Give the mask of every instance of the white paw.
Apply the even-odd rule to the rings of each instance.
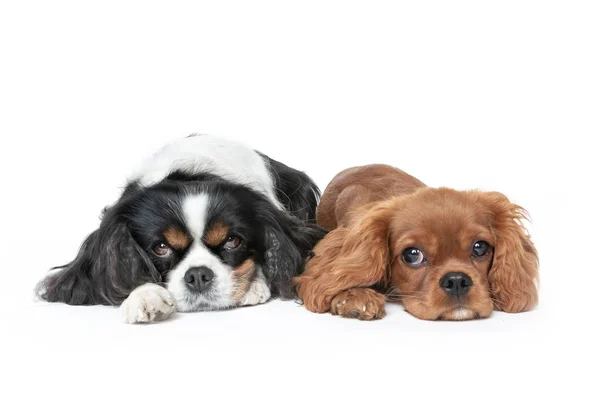
[[[262,273],[259,273],[255,280],[251,283],[247,292],[244,296],[240,301],[240,305],[244,306],[249,305],[253,305],[265,303],[271,296],[271,293]]]
[[[123,303],[120,307],[121,311],[126,323],[146,323],[165,319],[171,315],[176,309],[176,305],[171,293],[166,289],[156,284],[148,283],[135,289]]]

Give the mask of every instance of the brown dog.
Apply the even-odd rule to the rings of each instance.
[[[317,211],[317,223],[332,231],[318,243],[304,273],[295,280],[298,295],[310,311],[369,320],[383,318],[385,301],[400,301],[409,313],[421,319],[436,320],[460,320],[489,317],[493,309],[509,312],[522,312],[532,309],[537,303],[538,256],[522,223],[527,211],[508,200],[503,194],[495,192],[459,191],[446,188],[429,188],[417,179],[395,168],[385,165],[370,165],[348,169],[339,173],[326,188]]]

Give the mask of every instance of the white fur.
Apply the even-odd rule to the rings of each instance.
[[[206,228],[207,210],[209,206],[209,199],[206,194],[187,197],[183,204],[183,211],[186,224],[193,240],[192,244],[186,256],[168,276],[168,289],[172,294],[177,305],[177,310],[182,312],[221,309],[241,305],[252,305],[264,303],[270,298],[271,294],[263,273],[259,271],[255,280],[251,283],[247,292],[237,305],[232,300],[234,290],[233,277],[233,268],[224,263],[203,244],[202,239]],[[205,266],[212,270],[215,275],[212,286],[207,293],[197,293],[190,291],[184,281],[185,274],[189,268]]]
[[[209,204],[209,197],[205,194],[200,194],[198,195],[190,196],[186,198],[183,204],[183,212],[186,224],[189,231],[195,241],[199,241],[203,236],[207,217],[206,215]]]
[[[168,288],[175,298],[178,310],[182,312],[226,308],[233,306],[231,296],[233,289],[231,280],[232,268],[222,262],[220,258],[207,249],[202,242],[207,220],[207,210],[209,206],[209,197],[205,194],[187,197],[183,204],[183,212],[186,224],[193,240],[192,244],[186,256],[169,275]],[[196,293],[189,291],[184,281],[185,272],[190,268],[204,266],[212,270],[215,275],[212,286],[208,293]]]
[[[130,178],[128,182],[137,181],[146,186],[158,183],[170,173],[176,170],[180,170],[197,173],[202,172],[212,173],[225,179],[251,188],[263,194],[275,205],[281,209],[285,209],[277,198],[274,183],[270,172],[262,157],[252,149],[241,144],[211,135],[198,135],[176,140],[168,144],[144,162]]]
[[[144,323],[156,321],[168,318],[176,309],[175,301],[167,289],[152,283],[147,283],[135,289],[124,302],[120,306],[121,311],[126,323]]]
[[[193,173],[211,173],[232,182],[244,185],[263,194],[278,208],[285,209],[277,198],[275,187],[271,174],[263,158],[252,149],[238,143],[208,135],[200,135],[176,140],[165,146],[142,164],[140,168],[130,177],[129,182],[137,181],[146,187],[159,182],[172,172],[178,170]],[[269,299],[271,294],[263,274],[259,274],[251,284],[248,291],[239,304],[233,304],[231,297],[234,289],[232,282],[233,269],[224,263],[204,246],[202,239],[206,228],[207,212],[210,199],[206,194],[190,196],[183,204],[184,218],[193,240],[192,245],[186,256],[168,276],[168,289],[173,295],[178,311],[195,311],[227,308],[237,305],[251,305],[263,303]],[[189,290],[183,279],[187,269],[204,265],[215,273],[212,289],[207,293],[194,293]]]
[[[240,300],[239,305],[243,306],[260,304],[264,303],[271,297],[271,293],[263,273],[259,270],[257,275],[254,281],[250,285],[248,290],[244,297]]]
[[[452,315],[454,320],[463,320],[470,319],[472,316],[472,311],[469,310],[465,308],[461,307],[453,311]]]
[[[212,253],[203,245],[201,241],[194,241],[187,255],[169,275],[168,289],[172,293],[177,303],[177,310],[183,312],[227,308],[233,306],[231,299],[233,288],[231,281],[232,268],[221,261],[217,256]],[[196,293],[189,291],[183,279],[188,268],[204,266],[212,270],[215,275],[212,286],[208,294],[204,293]]]

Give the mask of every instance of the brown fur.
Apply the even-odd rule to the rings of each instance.
[[[241,265],[234,269],[233,274],[232,281],[235,286],[235,288],[231,296],[235,303],[239,302],[247,292],[251,282],[255,278],[256,272],[256,267],[255,263],[253,259],[248,259],[241,264]]]
[[[371,289],[365,288],[354,288],[343,291],[333,298],[331,305],[331,313],[335,315],[340,315],[349,318],[357,318],[363,320],[371,320],[383,318],[385,315],[385,304],[386,300],[385,296]]]
[[[350,168],[338,173],[329,184],[323,194],[317,210],[317,220],[320,225],[329,230],[348,225],[351,217],[348,213],[359,208],[363,205],[409,193],[420,187],[426,187],[421,181],[398,169],[387,165],[377,164]]]
[[[175,249],[181,250],[185,249],[190,245],[191,239],[185,232],[180,229],[176,227],[171,227],[164,232],[164,236],[170,246]]]
[[[209,246],[214,247],[218,246],[224,242],[227,239],[229,231],[229,227],[219,222],[212,225],[206,232],[204,238],[205,243]]]
[[[314,312],[331,312],[339,315],[338,296],[349,296],[351,289],[377,287],[387,294],[388,300],[401,302],[409,313],[423,319],[467,319],[488,317],[494,309],[510,312],[528,311],[537,304],[537,283],[538,259],[535,249],[520,221],[526,216],[525,210],[511,203],[504,195],[494,192],[460,191],[444,188],[428,188],[420,181],[397,169],[381,165],[351,168],[337,175],[327,188],[317,211],[317,222],[333,230],[317,245],[304,273],[295,280],[298,293],[307,308]],[[439,287],[439,279],[449,272],[463,272],[470,276],[474,283],[466,298],[458,304]],[[422,249],[427,257],[427,264],[417,268],[406,265],[401,258],[402,250],[414,246]],[[478,240],[486,240],[493,248],[493,252],[482,258],[474,258],[471,254],[472,244]],[[365,295],[353,296],[352,311],[365,306],[371,311],[373,302],[372,295]],[[351,316],[357,313],[341,310],[342,315]],[[374,316],[384,316],[383,309],[378,309]]]

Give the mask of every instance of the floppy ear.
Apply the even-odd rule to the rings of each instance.
[[[82,305],[99,304],[118,305],[139,285],[149,282],[159,282],[160,275],[143,249],[141,249],[130,233],[126,221],[122,220],[117,213],[119,207],[110,207],[104,216],[100,228],[95,231],[84,241],[76,258],[69,264],[56,268],[43,280],[39,283],[36,290],[38,295],[43,299],[50,302],[62,302],[73,305]]]
[[[537,289],[538,277],[538,256],[535,248],[523,224],[523,220],[528,218],[527,211],[519,206],[512,203],[503,194],[496,192],[480,193],[483,202],[491,212],[492,226],[496,236],[496,245],[494,251],[493,261],[488,276],[491,290],[491,294],[495,309],[508,312],[521,312],[531,310],[538,303],[538,293]]]
[[[270,168],[277,192],[277,196],[279,200],[291,214],[304,221],[315,222],[316,218],[316,208],[321,195],[319,188],[311,178],[303,172],[297,170],[290,167],[259,152],[259,153],[265,160]]]
[[[272,293],[284,299],[290,299],[296,297],[293,285],[292,279],[302,273],[307,259],[309,258],[316,243],[324,237],[327,232],[315,224],[304,222],[299,219],[277,209],[270,205],[268,209],[263,210],[262,214],[258,217],[264,227],[265,248],[262,263],[262,269]]]
[[[329,311],[332,299],[341,292],[348,289],[358,287],[369,287],[381,282],[385,283],[389,279],[388,268],[390,261],[388,237],[389,223],[393,213],[391,200],[377,204],[373,207],[358,221],[348,228],[344,227],[337,228],[330,232],[314,249],[314,257],[308,262],[305,273],[294,280],[298,294],[308,309],[314,312],[325,312]]]

